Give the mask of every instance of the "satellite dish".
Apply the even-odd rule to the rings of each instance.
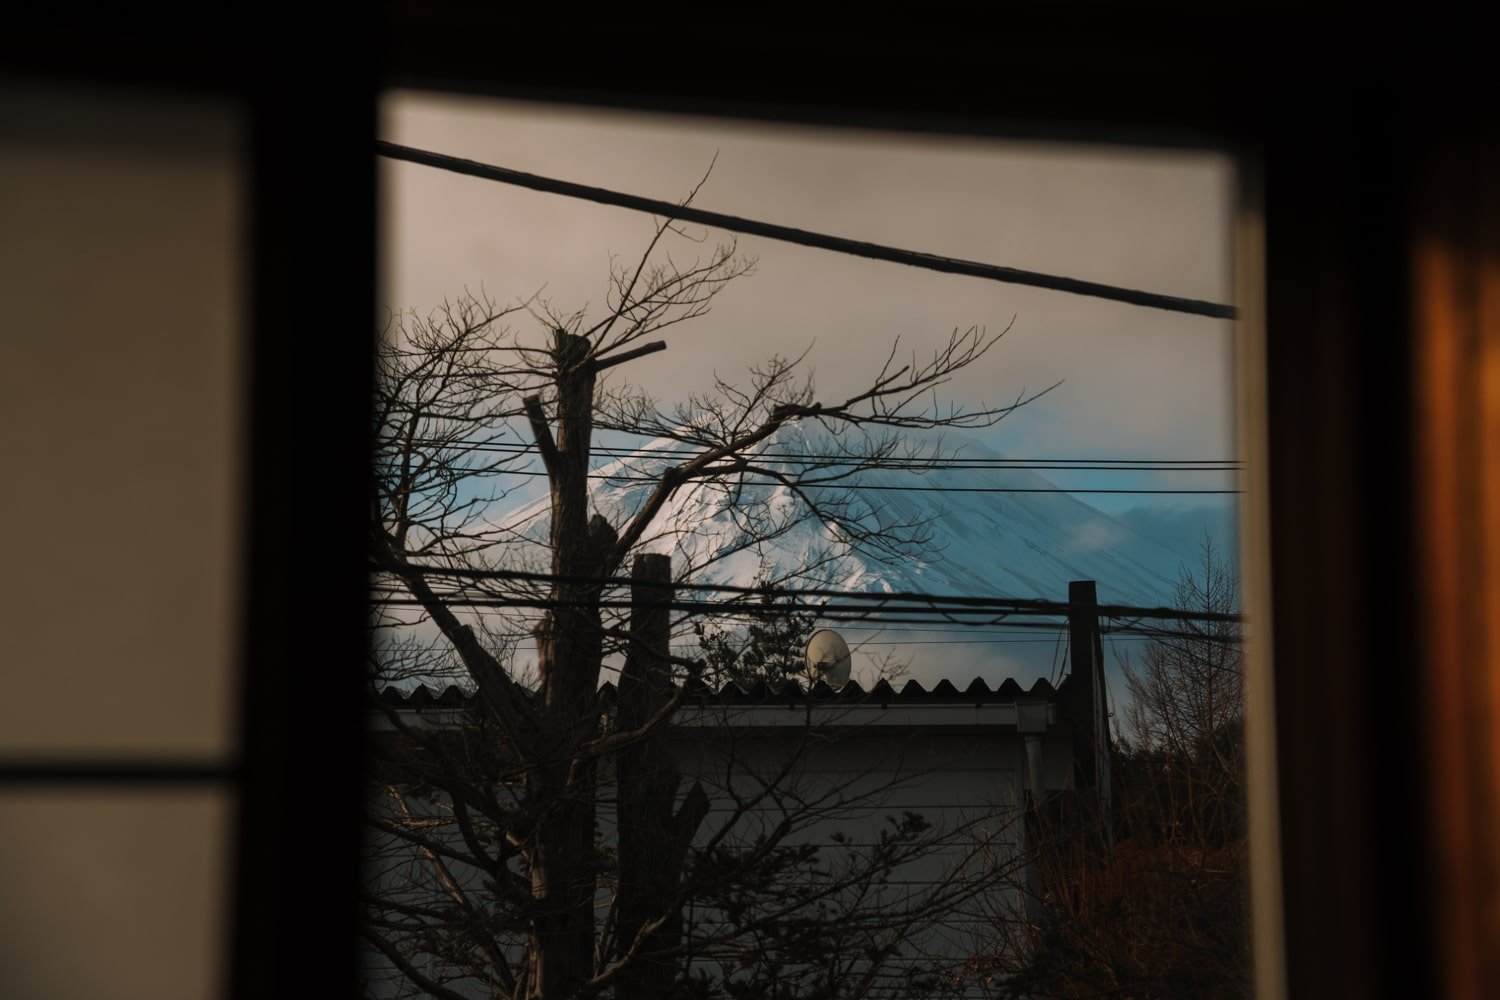
[[[808,670],[814,680],[822,680],[835,690],[841,689],[848,681],[850,676],[851,658],[848,646],[839,634],[829,629],[820,629],[811,635],[806,646],[805,657]]]

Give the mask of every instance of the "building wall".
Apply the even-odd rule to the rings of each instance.
[[[762,902],[841,933],[846,977],[873,976],[876,996],[911,996],[910,976],[935,973],[949,996],[978,992],[975,983],[958,984],[964,960],[997,946],[997,922],[1024,915],[1024,796],[1028,779],[1023,738],[1014,727],[880,725],[866,720],[840,729],[811,729],[783,716],[780,725],[750,727],[683,726],[673,742],[674,756],[683,775],[678,805],[695,780],[702,783],[711,803],[694,845],[745,852],[772,842],[788,848],[811,843],[819,848],[814,864],[793,868],[782,881],[784,896]],[[686,915],[698,951],[692,967],[714,979],[774,974],[795,977],[807,968],[746,969],[735,954],[714,952],[731,936],[723,911],[699,904]],[[412,895],[442,902],[448,892],[426,859],[387,838],[373,839],[371,876],[387,887],[406,882]],[[915,836],[912,857],[902,857],[889,871],[869,870],[869,860],[907,811],[920,814],[931,827]],[[1066,787],[1071,779],[1071,747],[1066,733],[1054,725],[1041,735],[1044,781],[1051,790]],[[601,844],[613,844],[616,819],[612,777],[606,769],[600,784],[597,820]],[[371,954],[369,996],[403,996],[389,963]],[[864,957],[869,946],[894,941],[899,950],[874,969]],[[601,922],[609,906],[613,886],[601,885],[599,900]],[[470,890],[482,882],[474,871],[453,873]],[[852,871],[873,875],[839,886],[841,877]],[[429,973],[444,973],[444,966],[418,964]],[[518,959],[523,942],[518,934],[511,955]],[[440,835],[457,837],[450,825]]]
[[[907,995],[910,976],[936,972],[943,982],[953,983],[967,959],[994,946],[996,922],[1023,914],[1021,887],[1025,884],[1023,798],[1027,783],[1023,743],[1017,733],[958,728],[920,730],[901,727],[872,727],[804,742],[798,730],[716,735],[683,747],[684,774],[701,777],[714,803],[697,839],[700,846],[733,822],[725,840],[742,846],[775,832],[783,822],[793,827],[784,842],[816,844],[831,867],[862,864],[908,812],[919,814],[932,828],[920,836],[921,850],[871,883],[824,901],[836,916],[845,907],[852,927],[879,913],[885,925],[850,932],[848,974],[857,978],[870,971],[891,995]],[[801,753],[799,767],[752,813],[736,819],[733,791],[745,798],[760,788],[793,756]],[[874,971],[857,953],[887,941],[897,941],[900,950]],[[830,879],[812,879],[804,889],[810,901],[829,885]],[[715,974],[733,974],[732,963],[703,962]],[[1066,769],[1058,766],[1052,779],[1065,781]],[[1057,738],[1055,749],[1066,753],[1066,744]],[[1067,763],[1061,752],[1051,758]]]

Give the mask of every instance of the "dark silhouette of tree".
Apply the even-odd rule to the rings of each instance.
[[[704,674],[711,682],[730,681],[747,687],[760,679],[776,687],[791,679],[806,682],[805,645],[816,628],[816,614],[798,609],[782,588],[767,586],[744,614],[744,625],[739,628],[698,620],[691,625],[705,665]]]
[[[1188,622],[1164,624],[1135,664],[1125,664],[1127,705],[1112,754],[1114,852],[1102,860],[1087,851],[1085,832],[1044,811],[1033,848],[1040,872],[1030,910],[995,913],[998,935],[994,946],[971,965],[972,980],[1002,997],[1239,998],[1251,996],[1243,735],[1243,664],[1239,625],[1231,621]],[[1238,574],[1205,539],[1197,573],[1183,570],[1173,603],[1178,609],[1219,614],[1239,613]]]
[[[1239,624],[1229,621],[1176,622],[1145,647],[1139,666],[1126,663],[1127,706],[1122,727],[1122,745],[1129,767],[1147,771],[1134,786],[1150,790],[1156,798],[1147,811],[1167,828],[1158,833],[1165,841],[1217,847],[1244,837],[1244,673]],[[1205,538],[1198,573],[1182,572],[1173,603],[1177,608],[1214,614],[1238,614],[1240,604],[1237,570],[1221,560],[1210,539]]]
[[[797,834],[849,807],[848,795],[798,786],[795,758],[733,759],[743,780],[715,792],[729,798],[731,822],[711,825],[704,781],[679,769],[673,723],[707,665],[667,653],[668,615],[642,608],[671,576],[641,548],[677,526],[661,523],[669,498],[689,487],[720,490],[747,539],[769,539],[812,517],[857,550],[902,554],[921,541],[922,523],[897,523],[850,491],[828,489],[909,451],[902,429],[989,426],[1029,399],[969,410],[938,404],[933,390],[989,353],[1004,333],[957,329],[926,357],[885,354],[862,390],[821,399],[798,359],[773,357],[738,383],[715,375],[709,390],[666,409],[629,383],[604,381],[616,366],[665,348],[651,338],[701,318],[730,282],[753,269],[731,242],[685,264],[666,251],[683,231],[663,222],[633,265],[614,264],[602,312],[562,312],[537,297],[506,307],[468,295],[428,316],[395,315],[381,339],[375,422],[378,491],[372,506],[372,553],[377,566],[376,681],[449,675],[474,688],[475,700],[438,725],[414,724],[392,710],[374,777],[367,939],[415,991],[443,998],[473,991],[556,1000],[608,993],[624,998],[716,991],[743,996],[858,996],[876,989],[872,971],[900,947],[898,936],[977,891],[974,879],[957,877],[879,915],[868,903],[895,866],[947,842],[962,831],[934,831],[917,819],[901,819],[874,845],[851,846],[836,857],[798,843]],[[589,480],[592,436],[602,430],[670,439],[678,450],[639,485],[630,516],[615,524],[591,510]],[[538,462],[550,488],[545,562],[540,577],[516,577],[518,527],[490,519],[509,478]],[[782,645],[807,626],[796,615],[777,620],[773,603],[748,651],[705,634],[727,669],[785,675],[790,664]],[[760,460],[756,447],[797,421],[835,429],[827,454],[772,464]],[[612,581],[631,566],[646,588],[630,612],[607,600]],[[518,607],[539,609],[525,625],[538,650],[533,674],[516,661]],[[699,977],[704,957],[741,964],[743,973],[715,985]],[[605,663],[624,655],[616,704],[599,700]],[[747,485],[770,481],[784,488],[794,504],[759,502]],[[768,813],[780,818],[747,839],[733,830]],[[718,914],[715,926],[686,921],[687,908]],[[508,324],[529,317],[541,328],[537,339]],[[510,608],[505,618],[474,602]]]

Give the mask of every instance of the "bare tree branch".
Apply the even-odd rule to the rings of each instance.
[[[811,721],[769,765],[739,752],[733,727],[713,728],[715,743],[690,745],[678,721],[706,662],[668,652],[667,641],[684,626],[662,607],[647,633],[605,602],[603,585],[633,556],[671,546],[685,586],[713,561],[762,547],[812,519],[829,529],[829,547],[811,552],[801,573],[832,572],[846,544],[896,554],[922,541],[925,524],[838,488],[899,456],[930,465],[941,449],[904,443],[901,431],[988,426],[1051,389],[995,405],[941,405],[935,392],[988,354],[1008,330],[955,329],[927,356],[899,354],[899,339],[862,389],[822,399],[802,356],[771,358],[738,381],[714,376],[708,389],[666,409],[627,384],[598,382],[627,362],[667,347],[659,335],[705,316],[728,283],[754,270],[731,241],[675,260],[672,246],[688,236],[679,224],[659,219],[642,254],[627,266],[612,259],[602,315],[558,307],[539,293],[506,307],[469,294],[426,315],[393,315],[383,334],[375,415],[377,466],[371,537],[379,591],[403,593],[413,612],[381,606],[371,628],[390,636],[376,679],[413,681],[453,672],[478,694],[478,708],[426,726],[386,710],[391,732],[378,785],[389,802],[369,820],[380,863],[371,875],[368,940],[413,986],[435,996],[459,996],[443,975],[418,969],[413,954],[440,955],[447,969],[518,997],[559,998],[613,992],[623,1000],[651,995],[709,962],[738,962],[758,988],[843,997],[873,995],[902,938],[989,893],[1008,873],[1007,864],[979,865],[1001,849],[972,822],[933,827],[917,814],[900,814],[868,844],[807,845],[809,831],[877,804],[911,774],[881,780],[874,760],[865,791],[818,783],[806,770],[836,735]],[[629,515],[614,523],[594,506],[589,477],[593,434],[605,430],[663,438],[685,451],[630,470],[646,480]],[[741,537],[713,546],[666,513],[683,490],[702,490],[727,510]],[[547,478],[546,514],[526,526],[495,518],[495,505],[538,460]],[[954,860],[934,885],[902,902],[891,897],[892,872],[941,850]],[[462,601],[475,593],[535,599],[547,609],[539,619],[491,619]],[[831,434],[821,455],[777,456],[774,443],[797,426]],[[430,569],[487,570],[530,565],[540,578],[475,580]],[[612,804],[625,816],[650,815],[651,829],[602,831],[600,808]],[[614,704],[598,693],[606,656],[627,654]],[[724,755],[713,774],[680,768],[678,755],[692,750]],[[514,651],[528,631],[537,642],[535,664],[518,664]],[[791,502],[777,507],[764,498],[768,484]],[[506,323],[536,320],[540,339]],[[631,812],[638,793],[650,808]]]

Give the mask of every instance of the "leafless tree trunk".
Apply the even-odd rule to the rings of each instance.
[[[787,878],[800,862],[777,846],[814,813],[801,812],[768,845],[724,868],[684,867],[708,804],[697,784],[679,805],[680,780],[668,748],[669,723],[695,667],[666,653],[667,610],[641,598],[629,623],[603,604],[604,586],[652,536],[673,493],[700,484],[780,483],[803,505],[799,517],[820,518],[857,546],[892,554],[919,537],[921,524],[891,526],[832,491],[814,494],[900,452],[900,429],[990,425],[1023,403],[941,411],[931,393],[960,369],[982,359],[1003,334],[956,330],[928,359],[899,363],[894,348],[866,388],[842,399],[817,400],[796,359],[773,359],[739,385],[724,381],[668,413],[630,386],[601,387],[601,371],[664,347],[646,337],[703,315],[724,284],[751,269],[730,245],[687,267],[656,261],[658,245],[678,231],[664,222],[635,266],[614,268],[605,314],[591,325],[532,300],[504,309],[467,296],[431,317],[399,317],[383,345],[376,417],[379,492],[372,510],[372,552],[380,568],[377,605],[390,611],[374,623],[381,636],[427,628],[439,638],[427,646],[412,638],[384,643],[377,679],[402,657],[415,678],[446,669],[474,686],[479,712],[446,734],[389,716],[395,735],[372,828],[381,843],[409,851],[400,874],[415,893],[436,892],[441,906],[372,888],[366,937],[416,989],[442,997],[446,981],[475,983],[498,995],[558,1000],[613,991],[620,997],[660,996],[685,973],[683,905],[732,891],[734,880]],[[687,453],[647,483],[633,515],[616,525],[589,511],[590,447],[595,428],[670,437]],[[551,496],[547,575],[541,586],[492,574],[505,566],[513,530],[485,516],[529,451],[541,457]],[[800,420],[874,430],[826,458],[805,457],[793,471],[761,461],[756,450],[782,427]],[[469,610],[475,597],[540,605],[545,611],[530,627],[538,649],[534,683],[520,675],[510,655],[519,632]],[[932,837],[915,822],[839,883],[850,890]],[[596,842],[601,782],[617,784],[618,841],[611,847]],[[605,657],[623,648],[628,656],[612,717],[597,698]],[[643,556],[634,567],[640,592],[662,595],[671,573],[663,557]],[[507,317],[528,312],[546,325],[547,342],[530,344],[504,325]],[[764,538],[794,522],[746,509],[750,532]],[[743,929],[750,937],[780,926],[786,915],[777,909]],[[597,894],[616,879],[613,913],[599,926]],[[446,978],[423,970],[418,953],[450,970]],[[513,424],[526,428],[529,441],[513,440]]]
[[[589,975],[594,949],[594,787],[596,761],[577,752],[597,731],[597,719],[593,711],[603,653],[603,627],[598,606],[600,585],[574,581],[602,576],[614,533],[601,519],[589,524],[587,480],[595,376],[589,360],[589,340],[557,329],[551,358],[556,375],[556,438],[543,415],[539,396],[527,397],[524,405],[549,478],[551,498],[552,605],[535,629],[538,654],[540,752],[529,782],[530,797],[537,814],[535,844],[530,867],[537,912],[533,922],[534,953],[539,957],[530,986],[531,996],[546,1000],[575,996]]]

